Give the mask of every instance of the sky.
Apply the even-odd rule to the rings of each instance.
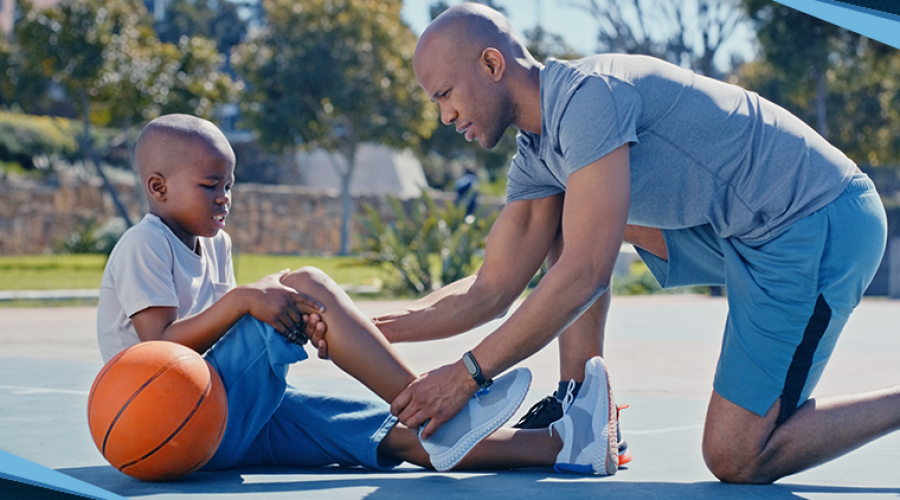
[[[563,5],[559,0],[497,0],[496,4],[505,8],[507,16],[517,34],[521,36],[525,30],[535,26],[540,15],[544,29],[551,33],[563,35],[568,44],[584,55],[595,51],[595,39],[596,25],[590,17],[577,9]],[[436,0],[404,0],[401,15],[418,36],[430,21],[429,8]],[[445,0],[450,5],[455,5],[463,2],[459,0]]]
[[[573,1],[559,0],[496,0],[496,4],[505,8],[507,17],[518,35],[522,36],[524,31],[535,26],[540,18],[543,28],[549,33],[561,35],[572,48],[584,55],[590,55],[597,52],[596,36],[597,24],[589,14],[569,4]],[[416,35],[420,35],[431,19],[429,9],[436,0],[403,0],[402,17],[410,26]],[[743,30],[734,37],[732,45],[745,60],[750,60],[754,57],[753,38],[749,30]],[[720,68],[727,63],[727,51],[723,50],[721,54],[726,60],[716,60]],[[463,4],[463,0],[444,0],[450,5]]]

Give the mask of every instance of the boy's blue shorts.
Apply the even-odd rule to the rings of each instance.
[[[308,357],[303,347],[288,342],[270,326],[246,315],[206,353],[205,357],[217,371],[225,386],[229,411],[224,438],[212,459],[202,470],[219,470],[239,466],[273,465],[294,467],[363,466],[375,469],[391,469],[401,462],[378,455],[378,448],[382,440],[398,421],[390,413],[388,404],[374,398],[360,399],[329,393],[326,386],[314,393],[301,390],[287,384],[286,375],[290,364],[304,360]]]
[[[663,230],[669,257],[668,262],[641,249],[637,250],[663,288],[691,285],[726,285],[729,309],[722,347],[714,382],[714,390],[731,402],[763,417],[780,397],[783,404],[779,422],[783,422],[808,398],[818,381],[850,314],[858,303],[880,264],[886,241],[886,217],[874,184],[864,175],[857,175],[838,198],[820,210],[796,222],[783,232],[763,242],[749,244],[738,239],[718,237],[709,225],[676,230]]]

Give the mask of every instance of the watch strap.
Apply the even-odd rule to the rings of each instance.
[[[484,376],[477,362],[471,352],[472,351],[467,351],[463,356],[463,362],[470,374],[478,385],[483,389],[489,387],[493,382],[493,380]]]

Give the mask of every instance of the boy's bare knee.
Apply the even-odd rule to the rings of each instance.
[[[311,296],[321,301],[335,295],[340,288],[326,273],[315,267],[307,266],[293,271],[282,278],[282,283],[300,292]]]

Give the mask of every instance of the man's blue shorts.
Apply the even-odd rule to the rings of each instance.
[[[782,397],[782,409],[778,421],[783,422],[807,399],[818,381],[850,314],[858,303],[880,264],[886,241],[886,216],[872,180],[860,173],[838,198],[820,210],[796,222],[783,232],[765,241],[749,244],[738,239],[718,237],[708,225],[676,230],[663,230],[669,258],[668,262],[641,249],[637,250],[663,288],[703,284],[726,286],[729,311],[714,383],[715,392],[731,402],[762,416]]]

